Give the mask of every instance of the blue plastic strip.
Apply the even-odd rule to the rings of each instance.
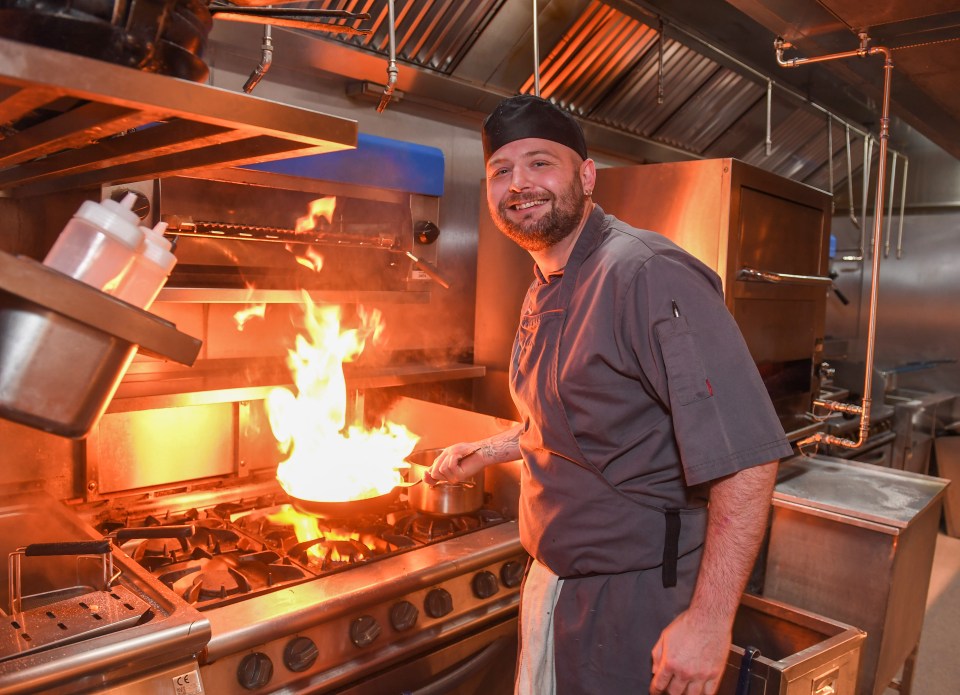
[[[278,160],[248,165],[244,168],[312,179],[363,185],[426,195],[442,196],[444,188],[444,157],[442,151],[437,148],[359,133],[357,149]]]

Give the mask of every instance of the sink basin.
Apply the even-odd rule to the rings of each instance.
[[[749,673],[749,694],[786,695],[790,693],[830,693],[834,695],[853,695],[856,690],[862,643],[866,635],[858,629],[777,601],[744,594],[735,620],[732,645],[718,695],[747,695],[736,691],[745,649],[752,647],[759,650],[759,656],[754,658]]]

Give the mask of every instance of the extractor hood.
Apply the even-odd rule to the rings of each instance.
[[[25,196],[110,183],[114,184],[284,158],[355,148],[358,130],[355,121],[205,85],[23,43],[0,39],[0,190],[11,196]]]

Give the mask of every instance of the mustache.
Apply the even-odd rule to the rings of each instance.
[[[549,201],[554,200],[555,196],[547,192],[533,194],[529,193],[512,196],[503,200],[500,205],[501,209],[522,204],[524,203],[544,200],[545,201]]]

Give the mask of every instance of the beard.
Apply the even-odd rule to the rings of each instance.
[[[541,251],[558,243],[576,231],[583,216],[586,202],[582,185],[579,177],[575,175],[568,186],[557,194],[547,192],[515,196],[502,199],[491,212],[494,221],[502,233],[527,251]],[[507,217],[507,207],[531,201],[544,199],[552,204],[549,212],[537,219],[531,219],[514,222]]]

